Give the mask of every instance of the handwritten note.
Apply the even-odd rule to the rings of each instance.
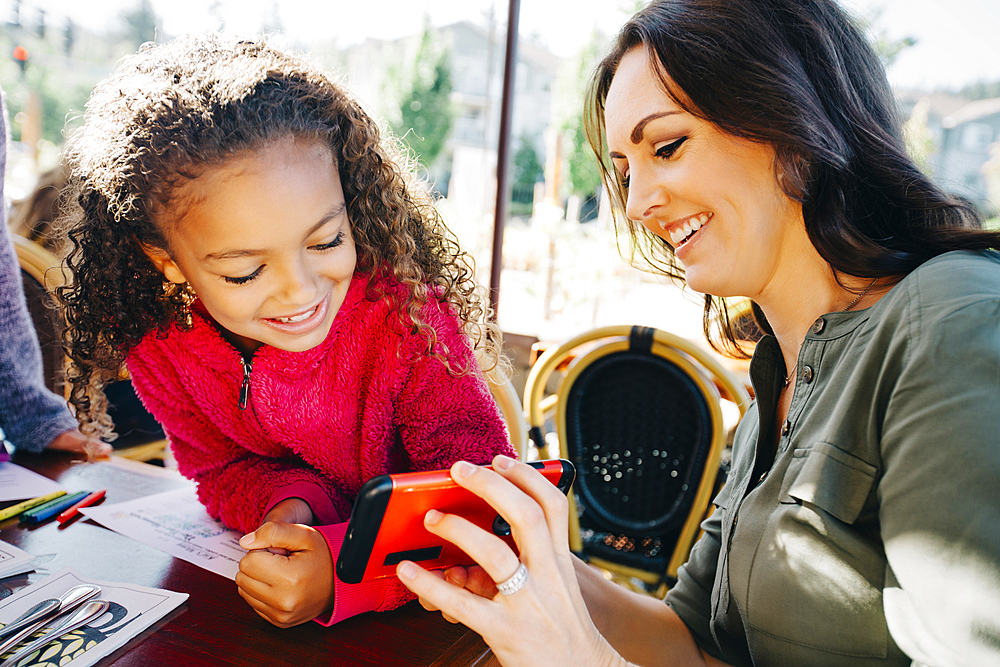
[[[114,531],[210,571],[231,579],[235,579],[239,561],[247,552],[237,544],[242,533],[229,529],[210,517],[197,499],[195,489],[191,486],[140,498],[122,503],[85,508],[80,513]]]

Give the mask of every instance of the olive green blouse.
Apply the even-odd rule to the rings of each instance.
[[[950,252],[922,264],[866,311],[829,313],[814,322],[800,350],[790,414],[776,440],[772,425],[785,370],[776,340],[769,336],[758,344],[750,370],[757,398],[736,431],[731,476],[714,502],[717,507],[667,599],[706,651],[735,665],[779,667],[898,665],[965,666],[1000,665],[1000,254],[989,252]]]

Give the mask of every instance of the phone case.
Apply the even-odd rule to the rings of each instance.
[[[468,565],[475,562],[456,546],[429,532],[423,527],[424,515],[431,509],[462,516],[471,522],[501,537],[516,550],[509,525],[486,501],[455,483],[448,470],[381,475],[368,481],[357,496],[336,565],[336,573],[341,582],[354,583],[395,575],[396,565],[403,560],[411,560],[428,569],[440,569],[458,565]],[[575,478],[575,468],[571,462],[561,459],[529,463],[566,494]]]

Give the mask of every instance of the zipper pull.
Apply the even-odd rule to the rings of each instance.
[[[240,410],[245,410],[249,402],[250,390],[250,380],[252,365],[245,360],[241,356],[240,360],[243,367],[244,375],[240,391],[239,404]]]

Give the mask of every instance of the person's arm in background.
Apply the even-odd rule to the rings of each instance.
[[[7,225],[3,185],[0,179],[0,225],[2,229],[0,243],[0,364],[0,425],[7,437],[16,447],[36,452],[46,448],[88,453],[95,456],[105,456],[111,452],[110,445],[84,436],[78,429],[78,425],[65,400],[48,390],[43,379],[41,354],[36,332],[28,311],[22,284],[19,265]],[[6,110],[4,106],[0,119],[0,176],[6,173]]]

